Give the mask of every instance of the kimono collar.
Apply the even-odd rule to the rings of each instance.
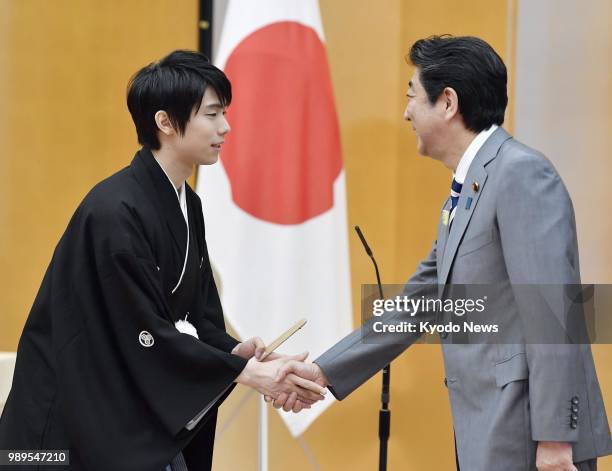
[[[168,182],[168,178],[165,172],[147,147],[143,147],[140,151],[137,152],[130,166],[135,174],[136,178],[143,186],[148,197],[154,202],[160,213],[160,217],[166,221],[172,234],[174,240],[184,257],[186,249],[187,231],[188,231],[186,221],[182,211],[179,199],[177,199],[177,191],[173,184]],[[186,184],[183,188],[183,194],[185,194]]]
[[[184,181],[181,185],[178,190],[177,190],[168,174],[163,167],[159,161],[155,159],[158,164],[166,176],[169,183],[175,192],[183,215],[187,224],[188,224],[188,218],[186,198],[186,184]]]

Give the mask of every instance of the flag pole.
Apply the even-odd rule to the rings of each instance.
[[[199,0],[198,27],[198,51],[204,54],[212,61],[213,57],[213,14],[214,0]],[[199,171],[199,165],[196,165],[194,171],[193,176],[188,183],[192,185],[193,188],[196,188]]]
[[[259,395],[259,423],[258,446],[258,471],[268,471],[268,409],[267,404],[264,399],[263,395]]]
[[[199,0],[198,43],[198,50],[206,55],[212,60],[213,54],[213,34],[214,0]],[[268,407],[262,395],[259,395],[259,422],[258,445],[258,471],[268,471]],[[196,166],[196,171],[194,181],[194,187],[198,176],[198,166]]]

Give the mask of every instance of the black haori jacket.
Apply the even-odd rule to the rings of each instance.
[[[222,310],[208,257],[200,198],[186,185],[191,241],[187,266],[182,277],[188,230],[175,193],[169,181],[149,150],[141,149],[129,166],[95,186],[77,209],[55,251],[20,339],[11,391],[0,421],[0,449],[45,450],[70,449],[70,470],[162,470],[181,449],[190,469],[210,469],[217,407],[228,394],[246,361],[230,352],[238,342],[225,332]],[[174,323],[188,314],[188,320],[196,327],[199,338],[177,331]],[[186,425],[217,397],[217,402],[192,431]]]

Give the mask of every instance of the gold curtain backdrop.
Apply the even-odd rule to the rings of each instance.
[[[198,0],[108,0],[101,2],[85,0],[0,0],[0,280],[3,290],[0,299],[0,350],[14,351],[29,310],[55,246],[76,206],[95,183],[128,164],[139,146],[125,102],[127,79],[140,67],[177,48],[197,48]],[[516,23],[526,2],[511,0],[428,1],[388,0],[378,3],[365,0],[319,0],[340,126],[346,175],[349,225],[360,224],[375,252],[385,283],[403,283],[428,250],[435,235],[439,208],[448,191],[451,173],[439,164],[417,155],[415,138],[409,125],[402,120],[407,84],[413,70],[402,59],[415,39],[437,33],[478,35],[488,41],[505,60],[510,72],[510,107],[505,128],[514,132],[516,69],[517,37]],[[452,426],[439,345],[416,345],[393,363],[389,470],[454,469]],[[379,374],[343,402],[333,405],[297,440],[293,439],[276,413],[270,412],[270,470],[364,470],[377,468],[380,379]],[[238,387],[221,408],[217,431],[214,470],[255,469],[257,453],[257,395]],[[360,284],[373,282],[372,267],[358,240],[350,233],[350,255],[355,325],[359,322]],[[612,362],[612,346],[600,345],[592,347],[608,412],[612,410],[612,371],[604,366]],[[570,186],[579,222],[607,218],[611,208],[610,198],[594,209],[584,204],[580,185]],[[612,173],[612,162],[604,151],[583,157],[594,163],[599,172]],[[600,248],[585,242],[581,247],[582,259],[591,260]],[[612,278],[612,264],[591,270],[597,277]],[[612,470],[612,458],[600,459],[600,470]],[[573,170],[565,161],[560,168],[563,178]],[[604,119],[610,131],[611,112],[606,108]],[[574,76],[579,73],[569,65],[564,73]],[[593,28],[606,28],[605,22],[595,22]]]

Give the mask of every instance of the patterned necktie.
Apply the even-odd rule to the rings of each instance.
[[[451,197],[451,209],[449,219],[449,226],[451,225],[455,215],[456,209],[462,188],[463,184],[459,183],[453,178],[451,185],[451,189],[450,193]]]

